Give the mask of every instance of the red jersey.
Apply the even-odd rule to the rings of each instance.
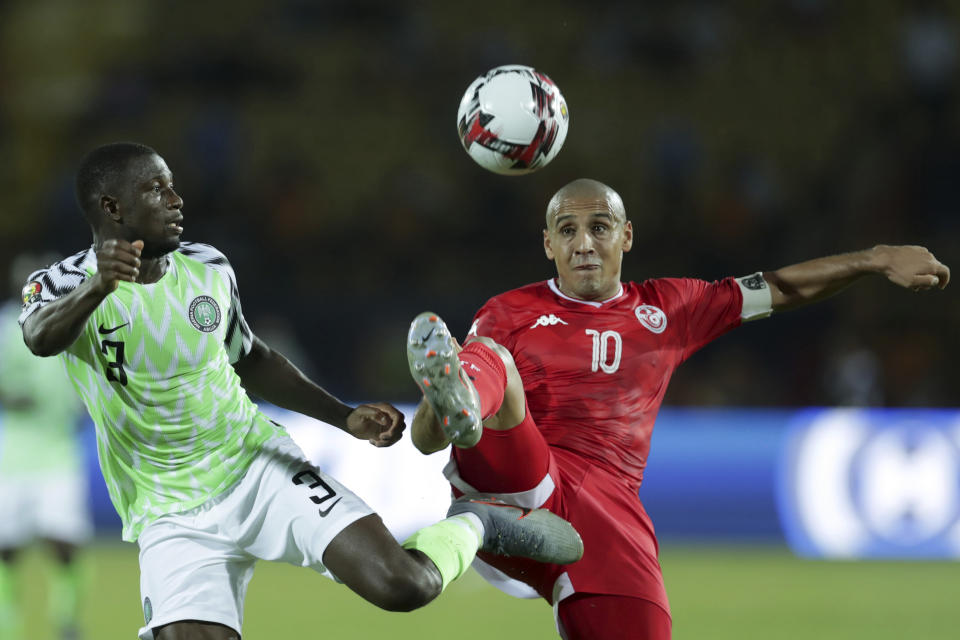
[[[476,315],[469,334],[490,337],[511,351],[524,384],[528,408],[550,447],[564,449],[621,477],[637,492],[642,481],[654,423],[670,379],[677,366],[705,344],[740,324],[743,296],[734,277],[711,283],[694,279],[657,279],[623,285],[618,295],[601,303],[576,300],[561,293],[554,280],[524,286],[491,298]]]

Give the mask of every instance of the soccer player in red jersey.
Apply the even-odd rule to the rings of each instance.
[[[412,375],[425,394],[412,423],[413,443],[426,454],[454,444],[445,473],[456,493],[489,492],[523,507],[546,507],[570,521],[583,537],[585,552],[581,561],[564,566],[480,554],[474,566],[489,581],[515,596],[531,589],[553,605],[559,631],[568,640],[606,638],[669,639],[672,625],[653,526],[638,497],[655,420],[673,370],[697,350],[741,323],[826,298],[867,274],[880,274],[899,286],[915,290],[946,287],[950,270],[923,247],[880,245],[867,250],[812,260],[772,271],[712,282],[680,278],[621,283],[621,261],[634,242],[632,227],[618,193],[602,183],[581,178],[557,191],[547,207],[543,249],[556,266],[557,277],[494,296],[478,311],[462,351],[439,318],[428,312],[415,318],[408,337],[408,357]]]

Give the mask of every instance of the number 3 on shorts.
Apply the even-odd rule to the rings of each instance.
[[[292,481],[295,485],[300,485],[305,482],[304,478],[309,478],[312,482],[308,485],[307,489],[314,489],[321,486],[326,491],[326,495],[319,497],[315,495],[308,496],[312,502],[317,505],[321,505],[335,496],[336,492],[315,473],[311,470],[307,469],[299,472],[293,476]],[[326,517],[341,498],[339,497],[325,509],[321,507],[318,511],[320,517]]]

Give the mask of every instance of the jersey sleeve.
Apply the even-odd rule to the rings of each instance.
[[[509,321],[510,314],[497,299],[493,298],[486,303],[476,314],[467,336],[468,339],[475,336],[485,336],[508,348],[513,347],[510,343],[512,331],[512,327]]]
[[[230,308],[227,314],[227,330],[225,336],[225,346],[231,364],[234,364],[249,353],[252,348],[253,334],[243,315],[235,272],[229,262],[224,255],[222,269],[229,281],[231,300]]]
[[[681,324],[681,337],[683,341],[681,346],[682,361],[688,358],[695,352],[713,340],[741,324],[742,320],[743,297],[740,286],[733,277],[711,282],[695,279],[666,279],[662,281],[664,301],[668,309],[668,316],[678,319]]]
[[[88,275],[81,266],[86,257],[84,253],[54,264],[47,268],[32,272],[22,290],[22,309],[18,319],[21,327],[28,318],[42,307],[68,294],[77,288],[87,279]]]
[[[183,243],[179,250],[184,255],[201,262],[220,273],[226,278],[230,293],[230,307],[226,314],[227,329],[225,334],[224,345],[231,364],[235,364],[251,351],[253,338],[252,332],[242,313],[242,307],[239,295],[236,275],[227,257],[220,251],[210,245],[199,243]]]

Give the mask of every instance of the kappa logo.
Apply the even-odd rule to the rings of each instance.
[[[478,330],[479,320],[474,320],[467,335],[478,335]]]
[[[640,305],[635,310],[635,314],[639,322],[647,329],[656,334],[660,334],[666,329],[667,323],[667,318],[664,312],[657,307],[650,305]]]
[[[531,329],[541,326],[545,327],[560,324],[566,325],[569,324],[553,314],[541,315],[534,324],[528,328]]]
[[[461,367],[466,368],[472,371],[480,372],[482,370],[474,364],[466,361],[460,360]]]

